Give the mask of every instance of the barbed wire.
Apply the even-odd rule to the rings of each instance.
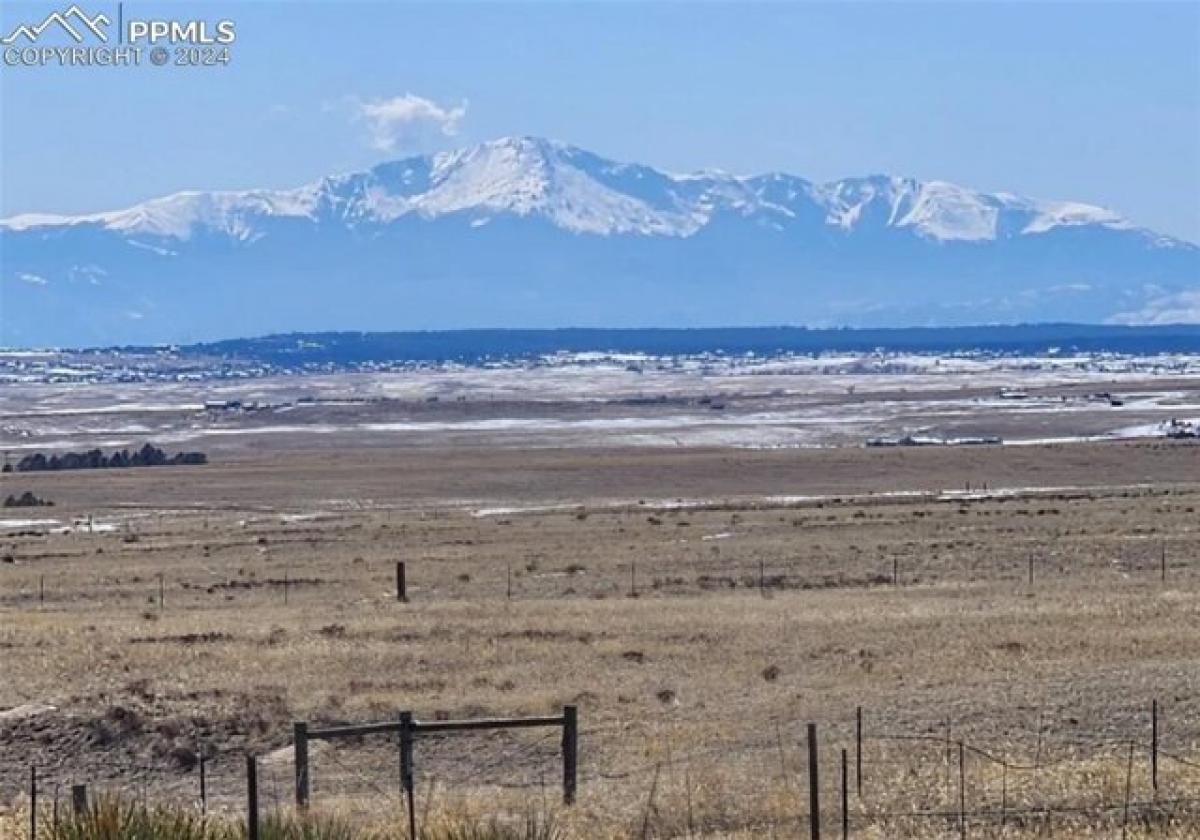
[[[1200,762],[1199,762],[1184,758],[1174,753],[1163,750],[1160,748],[1158,754],[1182,765],[1200,770]]]
[[[950,749],[961,744],[965,752],[973,754],[1011,770],[1033,772],[1080,761],[1078,756],[1064,756],[1051,760],[1040,760],[1034,763],[1025,763],[1012,761],[961,739],[947,738],[934,735],[907,735],[898,734],[863,736],[863,742],[876,741],[903,741],[926,742],[941,748]],[[1132,739],[1120,741],[1099,742],[1093,748],[1110,749],[1136,747],[1138,742]]]
[[[506,764],[515,764],[542,748],[546,741],[558,736],[557,732],[551,731],[542,733],[531,742],[512,750],[502,751],[497,754],[493,752],[489,759],[465,776],[460,777],[463,784],[474,782],[486,774],[492,773]],[[509,782],[492,782],[495,787],[524,788],[532,787],[534,783],[516,784]],[[445,773],[428,773],[427,775],[432,776],[436,775],[445,780]],[[422,736],[422,739],[429,737],[434,739],[438,736]],[[484,752],[476,748],[477,753]],[[444,736],[436,740],[443,740]],[[422,772],[417,769],[413,772]]]
[[[1183,797],[1169,799],[1111,802],[1103,802],[1085,805],[1031,805],[1003,808],[994,807],[972,810],[869,811],[855,815],[851,813],[851,820],[857,819],[892,820],[919,819],[956,820],[963,816],[976,822],[1044,815],[1082,815],[1120,811],[1126,809],[1142,811],[1171,807],[1200,805],[1200,798]]]
[[[467,740],[465,749],[458,745],[463,736],[430,732],[416,741],[418,752],[423,744],[435,751],[434,762],[414,761],[414,771],[422,775],[425,798],[433,797],[438,786],[478,786],[490,774],[501,776],[486,783],[500,790],[527,790],[540,786],[545,792],[545,777],[529,779],[530,758],[547,758],[546,744],[560,735],[556,729],[513,744],[506,733],[493,735],[485,745]],[[846,818],[855,825],[908,820],[995,822],[1075,816],[1100,816],[1124,810],[1140,819],[1175,819],[1178,812],[1200,819],[1200,797],[1181,796],[1125,801],[1071,801],[1067,796],[1052,802],[1030,803],[1028,790],[1010,805],[985,804],[973,809],[938,806],[900,810],[885,807],[878,809],[858,798]],[[620,755],[604,755],[605,763],[621,769],[590,768],[578,774],[581,782],[622,782],[720,756],[722,765],[734,754],[742,762],[775,761],[774,750],[779,749],[778,759],[786,783],[803,774],[788,768],[794,765],[773,738],[747,744],[718,743],[680,751],[673,749],[672,733],[635,732],[636,728],[614,721],[582,728],[579,736],[614,743],[618,732],[626,743],[641,733],[648,747],[640,764],[620,766]],[[1075,763],[1119,758],[1112,751],[1129,751],[1129,758],[1119,755],[1123,767],[1139,746],[1150,754],[1157,745],[1148,738],[1103,738],[1069,742],[1070,754],[1046,758],[1042,751],[1054,752],[1063,745],[1042,741],[1039,723],[1038,761],[1016,760],[994,746],[952,737],[947,720],[923,723],[930,730],[945,726],[947,733],[874,731],[862,734],[862,745],[885,748],[890,744],[924,744],[946,753],[937,765],[952,763],[958,750],[1006,770],[1031,773]],[[316,763],[327,761],[372,796],[403,804],[403,791],[386,787],[334,748],[320,753]],[[890,753],[878,754],[863,754],[864,769],[881,766],[927,769],[931,763],[924,752],[900,750],[909,760],[895,760]],[[118,794],[130,802],[148,803],[148,780],[134,776],[117,783]],[[1200,759],[1157,747],[1157,756],[1186,768],[1200,769]],[[280,807],[278,767],[270,767],[260,792],[269,793]],[[853,744],[853,720],[826,727],[837,733],[836,743]],[[792,719],[775,724],[794,730],[801,723]],[[760,771],[748,775],[744,765],[739,772],[748,778],[766,778]],[[499,774],[503,768],[521,768],[520,778],[514,781],[512,769]],[[453,742],[453,755],[436,756]],[[211,788],[215,761],[209,765]],[[822,778],[826,791],[832,777]],[[287,800],[289,785],[281,785]],[[662,744],[650,750],[657,738]]]
[[[386,789],[365,773],[357,768],[350,767],[343,763],[336,757],[337,749],[335,748],[323,752],[321,757],[330,761],[352,777],[357,777],[369,787],[388,799],[402,798],[402,794],[397,791],[390,791]]]
[[[823,571],[810,571],[800,557],[775,557],[766,561],[726,552],[718,558],[703,553],[670,560],[636,560],[637,590],[640,594],[696,587],[697,593],[736,591],[747,594],[758,591],[768,596],[784,592],[831,589],[923,589],[932,583],[958,580],[963,572],[969,582],[1011,583],[1025,580],[1025,554],[1019,554],[986,574],[966,556],[934,561],[920,555],[882,553],[870,559],[856,558],[852,567],[832,563]],[[36,605],[44,611],[58,611],[63,594],[96,603],[108,603],[108,596],[130,589],[128,582],[87,580],[86,585],[74,576],[35,574],[31,567],[26,576],[0,591],[0,606]],[[1130,581],[1158,579],[1161,567],[1152,557],[1133,558],[1092,552],[1061,559],[1050,568],[1043,561],[1038,585],[1105,568]],[[630,589],[630,562],[619,562],[602,570],[588,570],[581,576],[571,576],[573,591],[580,580],[588,582],[575,593],[592,592],[620,593]],[[537,600],[566,597],[564,591],[544,591],[536,585],[509,590],[509,578],[472,577],[475,592],[486,588],[499,600]],[[167,577],[174,599],[201,600],[212,585],[224,582],[227,576],[215,571],[207,576]],[[1174,557],[1169,568],[1172,579],[1195,580],[1200,567],[1186,558]],[[321,581],[332,585],[363,586],[376,591],[382,579],[374,568],[367,577]],[[284,580],[264,579],[254,585],[270,588],[280,587]],[[451,582],[431,584],[431,591],[461,588]],[[298,596],[309,582],[299,578],[290,581]],[[1188,535],[1172,535],[1164,541],[1187,545]],[[304,539],[278,538],[273,544],[304,543]],[[225,546],[258,546],[256,542],[238,541]],[[59,554],[37,554],[39,560]],[[43,591],[42,583],[57,584]],[[896,560],[901,564],[894,568],[889,561]],[[153,549],[166,552],[170,546]],[[145,554],[151,549],[135,548]]]

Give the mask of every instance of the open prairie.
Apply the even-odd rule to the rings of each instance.
[[[208,465],[3,474],[3,495],[29,491],[55,506],[4,510],[0,571],[0,801],[19,810],[33,764],[47,798],[75,783],[191,806],[199,799],[198,760],[205,755],[209,808],[241,808],[246,750],[261,756],[268,807],[291,802],[291,722],[389,721],[409,709],[421,720],[553,714],[569,703],[580,711],[579,805],[565,818],[579,836],[796,836],[807,818],[806,723],[818,724],[824,812],[830,832],[839,824],[839,750],[848,749],[851,823],[862,837],[957,836],[959,813],[988,836],[1116,836],[1130,800],[1132,835],[1197,837],[1200,747],[1200,449],[1194,441],[1157,439],[963,446],[775,448],[535,445],[483,429],[465,437],[247,434],[189,440],[210,455]],[[419,738],[415,760],[418,809],[428,820],[443,810],[554,808],[561,773],[556,730]],[[313,746],[313,805],[378,816],[400,807],[395,739],[373,737]],[[1158,702],[1158,791],[1151,776],[1151,703]],[[408,603],[396,601],[396,562],[405,562]],[[856,709],[862,708],[862,785],[857,784]]]

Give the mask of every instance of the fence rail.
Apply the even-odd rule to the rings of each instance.
[[[410,837],[416,838],[414,759],[414,742],[420,735],[542,728],[562,728],[562,787],[564,804],[570,805],[575,801],[578,782],[578,714],[576,706],[566,705],[558,716],[419,721],[408,711],[401,712],[397,720],[373,723],[311,729],[306,722],[294,722],[293,727],[293,745],[295,776],[295,800],[298,808],[307,808],[310,800],[310,771],[309,742],[313,740],[334,740],[384,734],[397,734],[399,739],[399,762],[401,783],[406,795]]]

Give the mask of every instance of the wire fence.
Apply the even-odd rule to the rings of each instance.
[[[19,566],[0,591],[0,608],[77,611],[81,606],[135,610],[152,618],[161,614],[247,602],[302,609],[353,593],[355,597],[424,602],[453,600],[512,601],[658,596],[668,597],[747,593],[769,597],[781,593],[827,590],[920,590],[935,586],[1010,584],[1026,592],[1085,581],[1090,584],[1193,586],[1200,580],[1200,541],[1175,544],[1158,543],[1129,550],[1101,551],[1092,546],[1077,555],[1032,545],[1024,552],[1009,547],[1010,557],[981,562],[971,554],[898,554],[887,548],[845,559],[827,568],[805,556],[750,559],[734,551],[655,560],[610,561],[593,568],[571,563],[561,568],[498,566],[447,576],[445,560],[407,561],[405,591],[397,592],[393,565],[376,563],[321,574],[278,568],[247,576],[193,570],[182,574],[177,569],[130,577],[45,572],[32,566]],[[437,580],[425,576],[425,568],[437,569]],[[148,644],[157,640],[150,636],[134,642]]]
[[[1039,727],[1038,742],[1001,744],[960,738],[952,732],[898,731],[863,716],[823,727],[808,764],[803,759],[808,745],[796,720],[763,726],[750,742],[695,743],[696,733],[683,733],[690,743],[682,749],[672,732],[634,735],[627,726],[612,724],[580,728],[580,803],[636,836],[703,836],[704,832],[766,830],[807,837],[813,823],[812,801],[820,805],[818,824],[831,836],[874,830],[901,837],[929,832],[961,837],[980,827],[1030,834],[1081,824],[1095,830],[1200,825],[1200,752],[1194,744],[1160,745],[1157,731],[1145,738],[1058,738]],[[444,805],[471,797],[497,808],[557,809],[561,748],[558,731],[430,734],[419,739],[413,797],[419,825]],[[44,819],[57,819],[70,808],[72,787],[82,783],[130,802],[232,814],[244,809],[246,790],[244,755],[231,751],[214,754],[200,767],[170,775],[155,765],[100,769],[93,778],[65,762],[56,767],[31,768]],[[313,805],[378,819],[381,814],[401,814],[406,804],[396,737],[368,735],[314,751],[310,781]],[[267,812],[293,808],[294,767],[287,747],[258,757],[257,798]],[[0,801],[25,802],[32,790],[9,789]],[[930,721],[914,729],[936,729],[945,722]]]

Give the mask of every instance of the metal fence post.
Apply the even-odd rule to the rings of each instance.
[[[847,840],[849,833],[848,792],[848,763],[847,750],[843,748],[841,751],[841,780],[841,818],[842,840]]]
[[[563,729],[562,742],[563,764],[563,795],[564,803],[569,805],[574,803],[577,789],[578,724],[577,705],[565,705],[563,709]]]
[[[37,774],[36,765],[30,765],[30,836],[31,840],[36,840],[37,836]]]
[[[820,827],[821,829],[819,782],[817,732],[816,723],[808,723],[807,728],[808,763],[810,814],[810,834],[811,840],[820,840]]]
[[[959,788],[959,827],[960,837],[965,839],[967,835],[966,808],[965,769],[965,749],[964,744],[961,740],[958,742]]]
[[[1159,751],[1159,717],[1158,702],[1155,698],[1152,702],[1151,763],[1152,788],[1156,793],[1159,789],[1158,755]]]
[[[856,706],[856,793],[860,800],[862,795],[863,763],[862,762],[862,743],[863,729],[862,706]]]
[[[199,776],[200,790],[201,812],[202,816],[207,814],[207,790],[206,767],[206,755],[202,747],[199,752]]]

